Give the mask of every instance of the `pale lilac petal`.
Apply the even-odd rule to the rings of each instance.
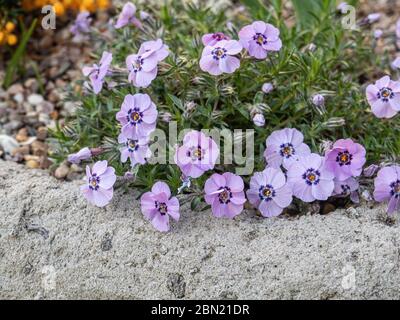
[[[232,73],[240,67],[240,61],[238,58],[230,56],[226,56],[226,58],[222,59],[220,59],[219,67],[223,72],[228,73]]]
[[[266,29],[264,34],[266,35],[268,40],[271,41],[275,41],[279,39],[280,33],[279,29],[270,24],[267,23],[266,25]]]
[[[396,111],[400,111],[400,94],[396,94],[393,98],[389,100],[389,103],[392,109]]]
[[[97,174],[97,176],[99,176],[103,174],[107,170],[108,162],[105,160],[101,161],[99,161],[95,163],[92,169],[92,172]]]
[[[259,196],[259,192],[254,189],[250,189],[246,192],[249,202],[254,206],[258,206],[261,200]]]
[[[288,207],[291,203],[292,203],[293,197],[292,191],[290,187],[291,186],[285,185],[284,186],[276,190],[276,194],[272,201],[274,201],[279,207],[284,208]]]
[[[212,55],[205,55],[201,57],[200,62],[200,66],[201,70],[202,70],[216,76],[222,74],[223,71],[219,68],[219,66],[218,61],[214,60]]]
[[[170,228],[169,223],[169,217],[167,214],[163,215],[160,214],[160,213],[156,213],[154,217],[151,222],[155,229],[156,229],[161,232],[165,232],[169,231]]]
[[[204,187],[204,190],[206,194],[212,194],[216,192],[221,188],[226,186],[227,184],[226,176],[215,173],[208,179],[207,180]]]
[[[380,100],[378,100],[372,104],[372,111],[376,117],[381,118],[391,118],[397,114],[397,111],[392,108],[389,103],[384,102]]]
[[[240,192],[232,192],[232,195],[231,202],[236,205],[242,205],[247,201],[245,195],[246,194],[242,191]]]
[[[231,202],[229,203],[228,203],[225,210],[226,210],[225,217],[232,219],[236,216],[240,214],[243,210],[244,207],[243,204],[235,204]]]
[[[267,28],[267,24],[262,21],[256,21],[252,23],[252,26],[256,34],[257,33],[265,34]]]
[[[113,190],[111,189],[102,189],[101,187],[96,191],[92,191],[93,199],[93,204],[99,207],[103,207],[107,205],[111,200],[113,195]]]
[[[157,67],[150,71],[151,72],[140,71],[136,73],[136,77],[134,82],[133,84],[138,87],[140,87],[147,88],[156,77],[157,75]]]
[[[223,176],[226,180],[226,186],[228,186],[232,192],[239,192],[243,191],[244,187],[244,183],[242,178],[239,176],[232,173],[226,172],[228,173],[224,173]]]
[[[235,55],[239,53],[240,53],[243,48],[243,46],[238,41],[234,40],[229,40],[222,46],[227,50],[227,54],[230,55]],[[222,41],[221,42],[222,44]]]
[[[398,197],[392,196],[390,200],[389,200],[387,212],[389,215],[393,215],[396,211],[399,211],[400,207],[400,198]]]
[[[157,119],[158,115],[158,112],[156,107],[154,103],[151,103],[150,107],[146,110],[145,111],[143,114],[142,120],[147,123],[150,124],[154,123]]]
[[[312,185],[311,190],[312,190],[312,194],[315,199],[322,200],[326,200],[332,195],[334,187],[334,182],[331,180],[324,180],[320,179],[319,183],[316,185]]]
[[[250,41],[248,50],[250,55],[258,59],[265,59],[267,56],[267,52],[263,47],[259,45],[254,41]]]
[[[220,218],[224,216],[225,214],[225,208],[226,204],[221,204],[217,196],[216,198],[215,196],[214,201],[211,205],[213,215],[218,218]]]
[[[271,185],[276,189],[282,188],[285,185],[286,181],[285,175],[283,173],[280,169],[270,168],[266,168],[263,172],[266,178],[266,182]]]
[[[115,169],[111,167],[108,167],[106,171],[100,176],[100,180],[99,185],[101,188],[108,189],[112,188],[116,180]]]
[[[380,89],[385,88],[383,87],[388,87],[391,80],[389,76],[385,76],[383,77],[377,81],[376,82],[376,86]]]
[[[255,32],[252,26],[253,25],[247,25],[240,30],[238,34],[241,42],[244,47],[245,47],[248,45],[248,41],[252,40],[254,35],[255,35]]]
[[[277,150],[279,149],[279,147],[275,145],[269,145],[265,151],[264,153],[264,157],[269,167],[278,168],[279,168],[281,164],[282,164],[283,158]]]
[[[315,198],[312,193],[312,187],[307,185],[303,180],[302,182],[298,182],[293,184],[292,187],[293,195],[305,202],[311,202],[315,200]]]
[[[168,213],[175,221],[178,221],[180,217],[179,209],[180,209],[179,201],[176,197],[172,197],[167,203]]]
[[[279,39],[276,40],[271,42],[269,41],[268,40],[267,44],[263,45],[263,47],[265,50],[272,51],[279,51],[282,47],[282,41]]]
[[[284,210],[273,201],[268,201],[270,202],[265,201],[261,201],[261,202],[258,208],[261,213],[264,217],[274,217],[279,216],[282,212]]]
[[[165,182],[159,181],[153,185],[152,190],[151,188],[152,193],[157,195],[158,194],[164,193],[168,199],[171,197],[171,194],[169,186]]]

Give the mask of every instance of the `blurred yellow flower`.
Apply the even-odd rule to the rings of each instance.
[[[16,35],[12,34],[8,34],[10,35],[7,35],[7,41],[8,45],[13,46],[17,43],[18,40]]]
[[[7,22],[5,26],[5,30],[8,32],[10,32],[14,31],[15,27],[15,24],[12,22]]]

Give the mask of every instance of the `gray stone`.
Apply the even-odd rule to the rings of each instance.
[[[32,94],[30,95],[29,95],[27,100],[31,105],[36,106],[42,103],[44,100],[43,96],[38,94]]]
[[[384,206],[358,207],[353,210],[341,210],[325,215],[282,216],[270,219],[262,218],[249,210],[232,220],[214,218],[209,211],[191,212],[188,204],[182,205],[180,222],[171,222],[172,228],[169,233],[157,232],[140,212],[139,192],[135,190],[116,190],[111,204],[104,208],[97,208],[87,203],[78,188],[85,181],[63,182],[51,177],[47,171],[29,170],[20,165],[0,161],[0,298],[7,299],[63,299],[67,298],[78,299],[96,298],[107,299],[211,299],[400,299],[400,265],[399,261],[400,225],[397,219],[387,219]]]
[[[12,151],[19,146],[18,142],[12,137],[7,135],[2,135],[4,134],[0,135],[0,145],[6,153],[11,154]]]

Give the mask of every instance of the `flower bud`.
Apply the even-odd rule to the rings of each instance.
[[[262,91],[266,94],[270,93],[274,88],[272,84],[270,83],[264,83],[262,86]]]
[[[261,127],[263,127],[265,124],[265,119],[263,115],[264,114],[258,113],[253,117],[253,122],[256,126]]]

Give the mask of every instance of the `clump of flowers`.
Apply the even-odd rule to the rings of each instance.
[[[280,22],[273,6],[263,21],[229,19],[241,24],[221,22],[221,16],[204,9],[178,2],[169,7],[162,7],[162,15],[153,10],[151,17],[128,1],[123,7],[116,21],[107,25],[115,43],[107,41],[98,45],[106,49],[99,63],[83,69],[90,82],[80,99],[82,103],[73,122],[57,135],[70,154],[69,161],[73,163],[89,162],[98,157],[109,160],[87,169],[87,183],[82,190],[89,201],[98,206],[106,205],[111,200],[113,183],[108,164],[114,167],[122,182],[146,190],[140,199],[143,216],[158,230],[164,232],[170,230],[170,218],[179,221],[179,201],[190,200],[192,209],[211,208],[213,216],[233,219],[242,213],[247,202],[264,217],[271,218],[302,207],[301,202],[324,204],[325,200],[340,205],[360,202],[359,198],[371,185],[376,172],[380,170],[375,181],[375,200],[389,203],[389,214],[399,209],[398,196],[397,166],[383,167],[386,151],[398,156],[400,127],[390,119],[399,111],[400,84],[387,76],[366,87],[366,96],[360,93],[361,79],[368,78],[369,63],[377,57],[366,57],[371,49],[362,41],[355,42],[352,32],[339,32],[340,24],[330,12],[318,19],[318,28],[300,25],[293,29]],[[254,158],[254,172],[238,175],[240,157],[224,162],[230,148],[208,130],[218,129],[225,141],[233,138],[233,145],[238,145],[254,135],[254,154],[246,154],[248,160]],[[75,23],[73,32],[84,33],[87,29],[89,16],[82,14]],[[380,16],[375,14],[359,21],[359,28],[374,23]],[[161,135],[174,127],[186,133],[175,140],[171,130],[168,138]],[[375,117],[387,119],[389,125],[383,124]],[[364,167],[367,162],[381,164]],[[155,141],[165,146],[161,151]],[[347,4],[338,9],[345,11]],[[326,47],[327,38],[332,45]],[[315,29],[322,33],[315,36]]]

